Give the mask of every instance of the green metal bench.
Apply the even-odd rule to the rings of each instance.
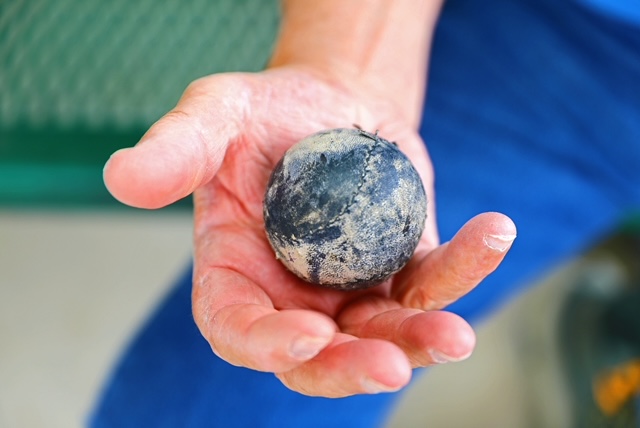
[[[119,148],[134,145],[150,125],[174,105],[190,81],[211,73],[229,71],[256,71],[262,68],[270,55],[279,19],[278,0],[135,0],[90,1],[68,0],[26,0],[0,2],[0,206],[57,206],[116,205],[102,183],[102,167],[111,153]]]

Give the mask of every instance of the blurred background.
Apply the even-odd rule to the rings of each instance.
[[[148,127],[175,104],[188,82],[212,72],[260,70],[267,61],[278,23],[278,0],[193,0],[182,2],[149,0],[100,2],[17,0],[0,2],[0,427],[80,427],[121,349],[188,262],[191,249],[191,201],[186,199],[156,213],[125,208],[111,198],[102,184],[101,167],[115,149],[134,145]],[[640,281],[640,228],[637,216],[631,216],[618,232],[583,257],[559,268],[506,308],[480,326],[477,352],[465,363],[434,368],[414,382],[388,425],[402,427],[638,427],[640,376]]]

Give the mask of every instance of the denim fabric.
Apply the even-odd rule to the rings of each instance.
[[[549,269],[586,248],[615,227],[625,215],[640,207],[640,26],[573,1],[543,0],[448,0],[439,25],[432,54],[427,102],[421,131],[435,165],[438,220],[443,240],[448,240],[469,217],[484,211],[501,211],[513,217],[520,233],[504,264],[479,287],[450,308],[473,322],[488,314]],[[193,324],[190,307],[190,275],[188,271],[127,349],[106,386],[89,422],[94,427],[380,427],[400,393],[335,399],[311,398],[288,391],[272,375],[230,366],[213,355]]]
[[[466,219],[482,211],[501,211],[512,217],[518,228],[518,237],[503,266],[470,294],[449,309],[471,318],[487,313],[522,287],[546,272],[551,267],[576,254],[618,225],[622,217],[640,208],[640,27],[599,15],[572,2],[497,0],[489,7],[484,1],[450,1],[441,21],[433,52],[427,103],[422,128],[435,168],[438,221],[443,240],[449,239]]]

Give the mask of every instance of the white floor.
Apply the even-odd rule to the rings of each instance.
[[[3,212],[0,216],[0,427],[80,427],[98,389],[122,346],[190,257],[191,223],[189,216],[160,213],[24,213]]]
[[[81,427],[97,391],[122,347],[190,258],[191,219],[188,213],[128,211],[108,212],[22,212],[0,211],[0,427],[22,428],[39,427]],[[550,343],[556,307],[547,303],[563,289],[552,284],[539,287],[524,303],[517,302],[480,328],[477,352],[469,361],[432,369],[409,388],[406,398],[388,425],[395,427],[488,427],[567,426],[561,381],[554,378],[554,349]],[[534,338],[537,356],[548,362],[539,374],[551,384],[557,383],[556,394],[541,393],[534,382],[524,381],[522,343],[523,335]],[[532,411],[541,404],[554,416],[542,424],[532,424]],[[546,308],[548,316],[540,317],[540,310],[526,310],[525,307]]]

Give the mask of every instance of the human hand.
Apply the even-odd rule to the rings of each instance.
[[[147,208],[159,208],[195,191],[195,257],[193,303],[194,319],[215,353],[232,364],[275,373],[287,387],[305,394],[332,397],[397,390],[409,382],[412,368],[469,357],[476,341],[472,328],[459,316],[440,310],[465,294],[498,266],[515,237],[515,226],[507,217],[496,213],[483,214],[469,221],[449,243],[439,245],[434,215],[433,172],[422,141],[406,118],[374,88],[358,81],[339,80],[305,67],[280,67],[262,73],[214,75],[195,82],[187,90],[176,108],[154,125],[135,148],[115,152],[105,168],[105,182],[115,197],[130,205]],[[377,287],[352,293],[312,286],[301,281],[277,262],[266,238],[262,216],[262,200],[270,172],[287,148],[308,134],[324,129],[350,126],[355,123],[396,143],[413,162],[424,182],[430,201],[427,225],[413,259],[401,272]]]

